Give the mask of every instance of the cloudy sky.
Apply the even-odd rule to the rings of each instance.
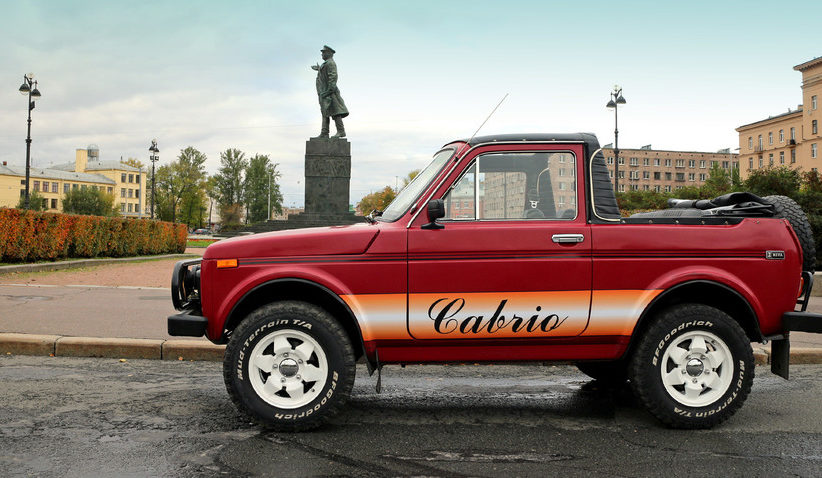
[[[774,2],[746,1],[635,2],[465,1],[156,1],[52,1],[16,0],[0,4],[0,159],[19,166],[25,163],[26,101],[17,91],[24,73],[35,72],[43,96],[33,113],[32,154],[36,167],[73,160],[75,149],[98,143],[102,159],[137,158],[146,163],[151,138],[158,138],[162,163],[173,160],[185,146],[192,146],[207,154],[209,173],[217,172],[220,152],[228,148],[270,155],[280,166],[286,206],[302,205],[304,141],[319,132],[320,118],[311,65],[321,60],[319,50],[325,43],[336,49],[340,89],[351,113],[345,124],[352,147],[351,202],[423,166],[442,143],[471,135],[506,92],[509,96],[481,133],[595,131],[603,144],[613,141],[613,112],[604,108],[614,84],[622,85],[627,103],[620,111],[620,146],[633,148],[651,143],[655,149],[714,151],[739,146],[735,127],[795,108],[800,101],[800,75],[792,66],[822,55],[821,3],[817,1]]]

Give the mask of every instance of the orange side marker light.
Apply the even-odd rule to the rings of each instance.
[[[238,266],[238,260],[236,259],[224,259],[222,260],[217,260],[217,268],[219,269],[230,268],[234,268]]]

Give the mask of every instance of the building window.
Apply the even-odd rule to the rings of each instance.
[[[660,180],[661,178],[661,173],[659,172],[654,172],[653,175],[653,179],[656,180]]]
[[[625,163],[625,159],[623,158],[619,158],[618,160],[618,164],[620,165],[624,165]]]
[[[127,178],[125,177],[127,176],[126,173],[121,173],[121,182],[125,183]]]
[[[695,173],[689,173],[688,176],[688,180],[691,181],[695,181]]]
[[[748,147],[749,149],[753,149],[753,139],[754,138],[750,137],[748,139]]]
[[[818,124],[817,120],[813,120],[812,123],[812,134],[817,134],[818,130]]]
[[[676,162],[676,167],[684,167],[684,159],[677,159]]]
[[[135,204],[134,207],[134,212],[135,212],[139,213],[140,211],[140,206],[139,204]]]
[[[82,186],[81,184],[81,189],[84,190],[88,188],[88,185],[83,184]]]
[[[659,185],[655,185],[654,187],[654,191],[656,192],[660,192],[661,188]]]
[[[779,131],[779,141],[780,143],[784,143],[784,131],[785,130],[781,129]]]
[[[795,127],[792,127],[790,130],[790,138],[791,140],[795,140],[796,139],[796,135],[795,134],[796,130]]]
[[[706,164],[705,160],[700,160],[700,166],[698,166],[702,169],[704,169],[706,168]]]
[[[72,184],[72,190],[77,190],[78,188],[78,184]]]
[[[768,136],[769,145],[772,145],[773,143],[773,133],[769,131]]]
[[[774,164],[773,154],[771,152],[769,155],[769,166],[773,166]]]
[[[38,181],[33,181],[33,191],[38,191],[39,193],[40,187],[40,182]]]
[[[653,162],[654,166],[660,166],[660,160],[659,158],[655,158]]]
[[[128,181],[129,183],[133,183],[134,181],[134,176],[133,174],[129,174],[128,177]]]
[[[638,160],[639,159],[635,157],[631,157],[633,158],[630,158],[630,165],[633,166],[637,166],[639,165]]]
[[[130,202],[128,205],[128,212],[132,212],[133,206]]]
[[[817,96],[815,95],[814,94],[811,98],[811,108],[812,110],[816,110],[817,108]]]
[[[52,185],[52,193],[58,193],[59,191],[59,186],[57,182],[53,182]]]
[[[51,209],[57,209],[57,199],[51,199]]]
[[[666,167],[670,167],[671,165],[671,159],[665,159],[665,165]]]
[[[701,182],[702,181],[706,181],[706,175],[705,173],[701,173],[699,178]]]
[[[624,192],[625,190],[625,186],[624,184],[620,184],[619,186],[619,190],[620,192]]]
[[[666,185],[665,188],[665,192],[671,192],[672,189],[670,185]]]
[[[665,175],[665,180],[670,181],[672,178],[672,173],[668,172],[666,172]]]
[[[779,160],[781,165],[784,165],[785,163],[784,151],[780,151],[779,154]]]
[[[121,212],[125,212],[125,207],[126,207],[125,203],[120,203],[121,208]]]
[[[135,177],[135,181],[136,183],[140,183],[140,174],[136,174]],[[560,162],[564,162],[564,157],[563,159],[562,157]]]
[[[728,161],[722,161],[722,168],[724,169],[728,169],[730,164],[729,163]]]
[[[609,171],[609,176],[612,180],[614,177],[614,173],[611,169],[611,171]]]
[[[758,158],[759,168],[762,168],[764,166],[763,157],[764,156],[759,156]]]
[[[676,181],[680,182],[685,181],[685,173],[676,173]]]
[[[619,179],[624,179],[625,175],[625,172],[623,171],[619,171],[618,175]]]
[[[749,170],[752,170],[754,167],[753,158],[749,158]]]
[[[63,187],[63,191],[64,193],[68,193],[70,189],[70,184],[66,183],[64,183]]]
[[[643,179],[650,179],[650,171],[643,171]]]
[[[126,196],[126,190],[125,188],[121,188],[121,198],[125,198]]]
[[[135,191],[135,198],[140,198],[140,190],[138,189],[136,190]]]
[[[758,148],[761,150],[763,147],[763,139],[762,135],[758,135]]]
[[[650,165],[650,161],[649,158],[643,158],[643,166],[648,166]]]
[[[128,197],[131,198],[133,197],[133,191],[132,189],[128,189]],[[562,177],[562,174],[561,175]]]
[[[648,191],[650,190],[650,186],[646,184],[647,185],[643,185],[643,189],[644,191]]]
[[[612,165],[614,164],[614,158],[612,157],[608,157],[607,164]]]
[[[813,143],[811,146],[811,158],[816,158],[817,156],[817,143]]]
[[[113,188],[112,187],[108,187],[107,189],[107,193],[110,194],[114,193],[113,192]]]
[[[791,151],[791,162],[792,164],[796,162],[796,151],[797,150],[793,149]]]

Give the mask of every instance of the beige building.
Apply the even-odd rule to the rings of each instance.
[[[730,173],[734,169],[739,168],[739,156],[726,150],[714,153],[710,152],[655,150],[648,145],[638,149],[619,149],[619,191],[640,190],[662,192],[672,192],[687,186],[702,186],[710,175],[711,169],[715,163]],[[612,182],[614,181],[614,151],[611,145],[606,145],[603,149]]]
[[[786,166],[804,171],[818,170],[822,161],[819,149],[822,145],[822,137],[819,130],[820,124],[819,99],[822,98],[822,56],[793,67],[802,74],[802,95],[803,103],[794,110],[735,128],[739,135],[739,148],[742,166],[741,174],[744,179],[753,170],[775,166]]]
[[[87,188],[100,189],[114,196],[114,201],[123,216],[142,217],[148,213],[145,209],[145,191],[146,181],[145,174],[137,168],[115,161],[100,161],[99,150],[96,145],[90,145],[87,149],[76,149],[74,162],[55,165],[47,168],[30,167],[30,191],[36,191],[44,198],[46,210],[61,212],[63,195],[70,190]],[[15,207],[25,192],[25,168],[10,166],[4,162],[0,166],[0,207]]]

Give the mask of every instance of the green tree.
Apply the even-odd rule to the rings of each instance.
[[[29,196],[29,206],[27,209],[35,211],[42,211],[46,209],[46,199],[40,195],[38,191],[30,191]],[[26,209],[25,204],[25,196],[21,196],[17,204],[16,209]]]
[[[267,155],[257,155],[251,158],[245,173],[244,190],[244,201],[247,207],[248,215],[247,219],[252,223],[263,221],[269,219],[270,213],[268,209],[270,203],[272,210],[276,210],[278,213],[282,212],[282,196],[278,182],[281,175],[277,168],[278,164],[272,163]]]
[[[244,175],[249,163],[243,152],[235,148],[230,148],[220,154],[220,160],[221,166],[218,172],[215,176],[215,183],[220,214],[223,219],[223,223],[235,223],[235,221],[227,221],[226,216],[233,218],[237,210],[242,210],[243,199],[244,195]],[[235,220],[239,223],[239,217]]]
[[[732,176],[728,171],[720,166],[718,162],[714,162],[710,171],[709,176],[704,184],[700,189],[702,190],[702,199],[708,199],[720,196],[731,192],[732,186],[733,185]]]
[[[760,196],[775,195],[783,195],[791,197],[795,197],[800,188],[802,180],[800,172],[796,169],[792,169],[786,166],[780,166],[778,167],[771,167],[752,170],[748,178],[744,181],[745,189]]]
[[[141,169],[145,169],[145,165],[142,162],[135,158],[131,157],[127,158],[129,159],[119,161],[123,164],[136,168]]]
[[[63,212],[69,214],[74,214],[100,216],[114,216],[119,215],[115,205],[115,199],[113,195],[106,193],[103,189],[91,188],[70,189],[63,197]]]
[[[177,222],[179,213],[183,212],[183,219],[191,227],[195,222],[192,218],[200,214],[192,212],[202,207],[204,195],[197,191],[203,190],[206,176],[204,171],[205,155],[193,147],[188,147],[182,150],[176,161],[158,168],[155,174],[156,189],[156,215],[163,220]],[[184,204],[190,207],[183,208]]]

